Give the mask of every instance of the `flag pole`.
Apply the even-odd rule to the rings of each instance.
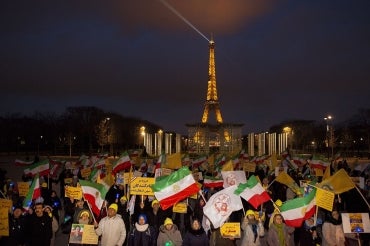
[[[94,213],[92,211],[89,201],[84,197],[84,198],[87,202],[88,207],[90,212],[91,213],[95,223],[96,221],[97,223]]]

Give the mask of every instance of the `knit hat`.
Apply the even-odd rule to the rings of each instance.
[[[51,211],[53,211],[52,207],[48,205],[47,205],[45,206],[44,206],[43,210],[45,211],[47,208]]]
[[[122,196],[120,199],[121,202],[125,201],[126,203],[127,199],[126,196]]]
[[[166,218],[164,222],[165,227],[167,225],[173,225],[173,223],[172,219],[168,218]]]
[[[84,211],[80,213],[80,217],[84,216],[82,215],[87,215],[89,217],[90,216],[89,212],[85,211]]]
[[[149,222],[148,221],[147,216],[145,214],[141,213],[140,215],[139,213],[138,220],[139,221],[141,217],[144,219],[145,223]]]
[[[108,207],[114,209],[116,213],[118,210],[118,205],[115,203],[113,203]]]
[[[156,199],[152,201],[151,205],[152,207],[156,204],[159,204],[159,201]]]
[[[247,210],[246,215],[246,216],[251,215],[255,215],[255,212],[252,210]]]

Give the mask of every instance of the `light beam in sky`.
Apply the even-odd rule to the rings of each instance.
[[[209,42],[211,41],[202,33],[192,24],[184,17],[175,9],[164,0],[161,0],[159,1],[175,14],[180,18],[187,24],[197,32],[204,38]]]

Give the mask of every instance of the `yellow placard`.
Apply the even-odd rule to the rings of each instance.
[[[82,191],[81,187],[77,187],[67,186],[65,188],[65,197],[73,198],[79,200],[82,198]]]
[[[316,205],[325,209],[329,211],[332,211],[335,194],[333,192],[318,188],[316,192]]]
[[[28,182],[17,182],[18,189],[19,195],[19,196],[24,197],[26,197],[28,193],[30,185]]]
[[[182,213],[186,214],[187,212],[187,204],[183,202],[180,202],[176,204],[173,207],[173,212],[178,213]]]
[[[91,168],[89,167],[85,168],[81,169],[80,173],[81,171],[81,176],[84,178],[88,178],[90,176],[91,172]]]
[[[136,177],[130,181],[130,194],[135,195],[154,195],[154,193],[150,186],[154,184],[155,182],[155,178],[141,177]]]
[[[98,245],[98,237],[95,232],[94,227],[93,225],[79,224],[72,224],[69,240],[69,243],[96,245]]]
[[[9,211],[11,210],[13,203],[12,205],[12,200],[8,199],[2,199],[1,197],[0,202],[0,208],[5,208]]]
[[[9,236],[9,212],[8,208],[4,207],[0,207],[0,236]]]
[[[224,223],[220,228],[221,236],[225,238],[240,238],[241,236],[240,223]]]
[[[248,163],[243,163],[243,171],[252,172],[254,173],[256,168],[256,164],[254,163],[246,162]]]

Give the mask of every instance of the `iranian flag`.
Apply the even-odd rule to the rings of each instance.
[[[316,193],[316,189],[314,189],[308,194],[304,197],[301,197],[286,201],[280,208],[281,213],[285,221],[286,225],[293,227],[301,227],[302,223],[307,219],[313,216],[315,212],[316,199],[315,198]]]
[[[207,157],[206,156],[202,156],[192,161],[192,166],[193,168],[197,168],[205,162],[207,161]]]
[[[154,176],[156,178],[161,176],[161,167],[162,165],[165,161],[165,155],[163,152],[159,157],[155,165]]]
[[[100,210],[103,204],[105,196],[107,192],[107,188],[104,185],[80,179],[79,182],[80,183],[84,199],[88,201],[94,214],[97,216],[100,214]]]
[[[93,164],[93,168],[96,168],[101,169],[105,167],[106,165],[106,157],[105,159],[104,157],[99,159]]]
[[[269,195],[254,175],[252,175],[248,180],[246,183],[239,184],[237,189],[235,190],[235,194],[239,195],[243,198],[249,203],[256,209],[260,205],[265,202],[271,200],[271,198]]]
[[[314,159],[312,160],[308,160],[309,163],[311,168],[321,169],[324,170],[331,165],[329,164],[331,163],[318,159]]]
[[[49,174],[50,170],[49,160],[47,159],[40,161],[32,165],[25,169],[24,170],[24,174],[27,176],[34,176],[37,174],[41,175],[39,176],[44,176]]]
[[[204,187],[211,188],[216,188],[223,187],[223,179],[215,178],[213,177],[205,176],[204,181],[203,183]]]
[[[188,167],[183,167],[178,170],[172,173],[168,176],[156,180],[155,184],[151,186],[155,196],[160,203],[161,206],[164,210],[172,206],[178,202],[198,192],[200,189]]]
[[[25,161],[17,159],[16,159],[14,163],[16,166],[29,166],[34,162],[32,161]]]
[[[112,171],[113,173],[117,173],[123,170],[128,169],[131,167],[132,163],[128,153],[126,152],[125,151],[113,165]]]
[[[41,197],[41,190],[40,185],[39,176],[37,173],[34,178],[27,194],[23,202],[23,208],[27,211],[28,211],[32,203],[32,201],[40,197]]]

